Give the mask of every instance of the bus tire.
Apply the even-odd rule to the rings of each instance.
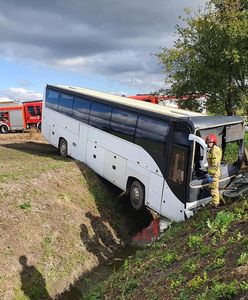
[[[1,125],[0,130],[0,131],[2,134],[6,134],[9,133],[9,129],[7,125],[3,124],[5,125]]]
[[[61,138],[59,144],[59,152],[60,156],[65,158],[66,157],[68,156],[68,146],[67,141],[63,138]]]
[[[136,210],[140,210],[144,207],[145,191],[143,184],[140,181],[134,180],[131,185],[130,188],[129,194],[130,200],[132,207]]]

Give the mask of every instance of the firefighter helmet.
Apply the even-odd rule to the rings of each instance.
[[[206,143],[212,143],[217,144],[217,139],[215,135],[213,134],[209,134],[205,139]]]

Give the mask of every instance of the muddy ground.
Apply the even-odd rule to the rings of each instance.
[[[62,159],[57,154],[57,149],[47,144],[40,134],[34,131],[18,134],[0,135],[0,202],[1,206],[0,223],[0,299],[6,300],[15,299],[59,299],[70,285],[89,271],[114,255],[118,249],[128,243],[131,235],[149,222],[150,214],[141,215],[135,214],[130,208],[126,197],[117,198],[121,191],[106,181],[102,179],[84,165],[70,158]]]

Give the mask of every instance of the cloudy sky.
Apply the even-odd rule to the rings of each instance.
[[[0,87],[0,98],[13,98],[17,100],[41,99],[45,84],[60,84],[81,86],[102,91],[118,93],[129,95],[154,91],[165,88],[163,75],[155,54],[159,52],[161,47],[171,47],[174,39],[175,26],[179,21],[177,16],[184,15],[184,8],[196,9],[203,5],[204,0],[132,0],[128,1],[118,0],[49,0],[0,0],[0,70],[1,74]]]

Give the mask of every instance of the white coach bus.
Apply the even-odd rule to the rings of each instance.
[[[210,133],[215,134],[224,153],[222,167],[221,187],[226,187],[238,173],[241,165],[244,148],[244,127],[242,119],[236,116],[228,117],[214,117],[175,108],[170,108],[130,99],[79,87],[52,85],[46,85],[43,107],[42,134],[53,145],[59,149],[59,153],[63,157],[69,156],[86,164],[97,173],[111,182],[130,195],[130,200],[133,207],[138,210],[145,205],[159,214],[175,221],[180,221],[192,215],[196,207],[210,201],[209,187],[205,174],[206,145],[203,139]]]

